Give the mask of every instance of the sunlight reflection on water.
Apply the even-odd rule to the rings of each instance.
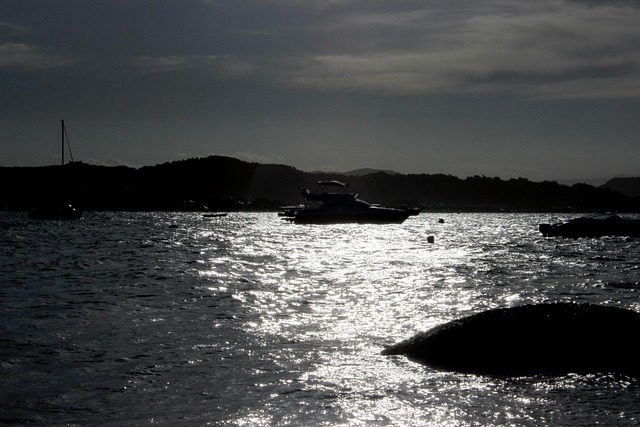
[[[549,299],[549,294],[540,296],[538,288],[548,283],[548,275],[557,261],[535,248],[535,244],[550,245],[536,235],[535,224],[522,223],[495,224],[480,215],[464,225],[465,235],[460,234],[461,216],[451,225],[438,230],[433,224],[436,220],[426,215],[420,219],[392,229],[376,226],[343,226],[269,228],[269,233],[284,234],[281,238],[269,239],[280,243],[280,252],[272,250],[259,252],[279,261],[274,269],[264,269],[256,279],[261,283],[276,286],[276,295],[266,292],[260,300],[261,321],[252,326],[263,334],[285,335],[302,342],[308,341],[313,354],[300,354],[301,359],[313,358],[316,368],[302,374],[298,380],[313,394],[328,394],[332,407],[338,406],[348,417],[347,424],[358,425],[404,423],[418,425],[475,425],[478,410],[485,414],[483,424],[537,425],[540,419],[528,414],[528,408],[554,406],[545,393],[522,395],[485,378],[438,373],[402,360],[381,360],[378,352],[395,337],[400,339],[457,317],[497,306],[509,306],[522,302],[540,302]],[[570,261],[561,265],[560,271],[573,271],[584,266],[584,261]],[[556,276],[552,281],[563,288],[566,278]],[[292,301],[304,301],[304,309],[292,306]],[[435,243],[427,243],[426,236],[436,234]]]
[[[435,217],[422,215],[400,226],[337,225],[333,226],[299,226],[267,220],[268,226],[258,226],[253,234],[233,243],[240,251],[231,258],[239,257],[251,266],[234,265],[235,277],[249,277],[261,288],[252,290],[254,309],[261,315],[250,327],[259,334],[284,336],[297,343],[289,349],[292,353],[285,364],[313,362],[315,368],[302,373],[298,379],[305,394],[327,401],[327,408],[319,413],[301,408],[300,416],[333,424],[338,422],[354,425],[386,424],[425,425],[474,425],[479,409],[484,415],[483,425],[525,424],[538,425],[540,415],[529,416],[527,408],[553,406],[544,393],[523,396],[496,385],[491,379],[434,372],[406,361],[380,358],[379,353],[384,345],[455,318],[490,308],[528,302],[541,302],[555,297],[544,289],[550,282],[560,288],[573,285],[585,260],[567,261],[558,266],[558,261],[544,252],[555,245],[538,237],[531,218],[519,222],[511,215],[508,222],[490,215],[455,216],[443,226],[435,225]],[[427,243],[428,235],[435,235],[435,243]],[[571,271],[573,275],[569,280],[561,273]]]
[[[5,337],[24,351],[4,355],[0,367],[27,374],[39,383],[32,396],[20,396],[26,409],[47,407],[60,424],[86,424],[99,411],[108,426],[127,421],[132,400],[136,402],[135,422],[174,425],[244,425],[526,425],[634,425],[638,419],[639,388],[636,380],[602,375],[503,379],[436,371],[400,357],[380,356],[383,347],[442,323],[491,308],[552,301],[598,302],[640,310],[637,293],[640,288],[640,239],[543,239],[536,227],[547,215],[511,214],[422,214],[399,225],[297,225],[285,222],[272,213],[231,213],[225,218],[204,219],[199,214],[151,213],[147,214],[98,214],[69,225],[17,222],[16,232],[3,232],[1,273],[7,278],[0,295],[6,303],[3,324]],[[21,375],[8,375],[9,390],[26,389]],[[74,387],[58,380],[67,377]]]

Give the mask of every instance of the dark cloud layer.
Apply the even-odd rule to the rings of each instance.
[[[640,5],[633,1],[417,1],[272,1],[157,0],[63,1],[7,0],[0,4],[0,133],[0,165],[36,165],[53,163],[55,130],[60,118],[65,118],[76,143],[75,156],[98,163],[142,165],[219,153],[254,159],[269,159],[307,169],[349,170],[363,166],[411,172],[521,176],[537,179],[604,177],[622,174],[640,175],[635,159],[639,158],[640,61]]]

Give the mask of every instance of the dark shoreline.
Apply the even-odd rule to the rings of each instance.
[[[250,163],[227,157],[213,156],[205,158],[186,160],[139,168],[97,166],[78,162],[60,166],[26,167],[0,167],[0,178],[5,185],[0,200],[0,211],[26,211],[38,205],[59,201],[71,203],[86,211],[277,211],[280,206],[300,204],[304,201],[300,194],[300,187],[315,189],[318,180],[340,180],[350,183],[349,191],[357,193],[366,201],[399,207],[405,206],[420,207],[426,212],[607,212],[640,213],[640,197],[634,197],[606,188],[582,184],[569,186],[550,181],[533,182],[523,178],[506,180],[481,176],[462,179],[449,175],[412,174],[408,175],[377,172],[359,176],[350,176],[334,173],[307,173],[285,165]]]

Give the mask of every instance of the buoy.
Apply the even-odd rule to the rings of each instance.
[[[438,221],[438,223],[444,223],[445,222],[443,218],[439,218]]]
[[[427,239],[428,243],[434,243],[434,236],[428,236]]]

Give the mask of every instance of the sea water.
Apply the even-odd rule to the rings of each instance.
[[[397,356],[380,356],[384,347],[445,322],[493,308],[548,302],[595,303],[640,311],[640,239],[622,238],[579,239],[543,238],[537,229],[539,222],[554,222],[572,215],[422,213],[399,225],[297,225],[282,220],[274,213],[229,213],[228,217],[206,218],[200,213],[87,213],[78,221],[29,221],[24,213],[0,213],[0,423],[11,425],[66,426],[166,425],[171,426],[589,426],[640,425],[640,382],[632,377],[604,374],[505,378],[438,371]]]

